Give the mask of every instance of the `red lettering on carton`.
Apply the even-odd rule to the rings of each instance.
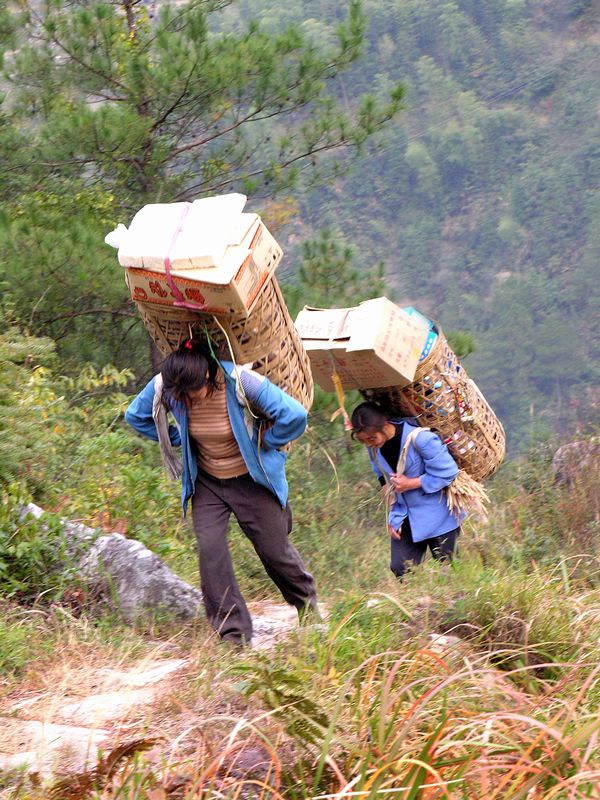
[[[137,286],[135,287],[134,288],[134,299],[137,300],[148,300],[148,296],[147,292],[141,287]]]
[[[203,304],[206,302],[205,298],[202,294],[199,289],[191,287],[185,288],[185,294],[187,298],[196,302]]]
[[[150,280],[149,283],[149,287],[152,293],[157,295],[160,297],[166,297],[168,293],[161,285],[159,281],[154,281]]]

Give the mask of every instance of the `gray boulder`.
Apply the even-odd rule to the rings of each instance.
[[[552,460],[551,468],[557,484],[566,485],[571,485],[581,478],[589,477],[600,468],[600,437],[592,437],[591,439],[571,442],[560,447],[555,453]]]
[[[81,554],[84,545],[84,556],[80,556],[79,567],[83,576],[90,582],[95,590],[115,606],[126,621],[130,622],[147,612],[163,611],[183,619],[192,619],[198,615],[202,598],[200,592],[173,573],[159,557],[137,540],[127,538],[118,533],[100,534],[93,528],[63,520],[63,530],[68,543],[72,544],[74,552]],[[44,514],[43,509],[33,503],[23,507],[23,513],[39,518]]]

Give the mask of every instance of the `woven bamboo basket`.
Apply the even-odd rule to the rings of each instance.
[[[405,387],[389,387],[362,391],[364,397],[377,403],[393,414],[415,417],[420,426],[431,428],[439,433],[460,468],[467,472],[476,480],[482,480],[496,472],[503,460],[505,453],[505,434],[500,422],[474,382],[468,376],[439,328],[438,338],[429,355],[418,365],[414,382]]]
[[[254,369],[300,402],[308,411],[312,405],[314,389],[308,357],[291,319],[276,279],[272,277],[265,286],[250,315],[246,317],[242,314],[221,316],[170,306],[159,306],[140,302],[136,303],[144,324],[161,352],[166,355],[174,350],[193,333],[208,333],[219,357],[231,360],[232,354],[237,364],[252,363]]]

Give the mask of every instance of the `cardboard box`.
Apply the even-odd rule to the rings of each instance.
[[[331,377],[334,369],[339,376],[344,389],[367,389],[391,386],[406,386],[413,381],[420,355],[428,337],[428,327],[426,321],[407,313],[385,297],[364,301],[359,306],[345,309],[321,309],[306,307],[298,315],[295,324],[309,358],[314,380],[326,391],[336,391]]]
[[[171,270],[171,279],[183,297],[187,307],[192,307],[199,311],[222,314],[250,313],[264,285],[274,272],[284,252],[256,214],[240,214],[236,225],[240,235],[235,237],[236,243],[228,245],[216,263],[208,267]],[[158,262],[155,270],[126,265],[126,279],[132,298],[143,302],[169,306],[176,305],[179,299],[172,290],[166,275],[164,265]]]

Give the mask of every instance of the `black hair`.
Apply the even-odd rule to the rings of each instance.
[[[210,395],[222,385],[222,378],[220,372],[220,366],[205,338],[190,338],[179,345],[177,349],[168,355],[162,364],[161,369],[164,391],[177,402],[187,402],[190,392],[208,386]]]
[[[351,415],[352,435],[363,432],[374,432],[382,431],[390,419],[387,413],[379,406],[372,402],[364,402],[355,408]]]

